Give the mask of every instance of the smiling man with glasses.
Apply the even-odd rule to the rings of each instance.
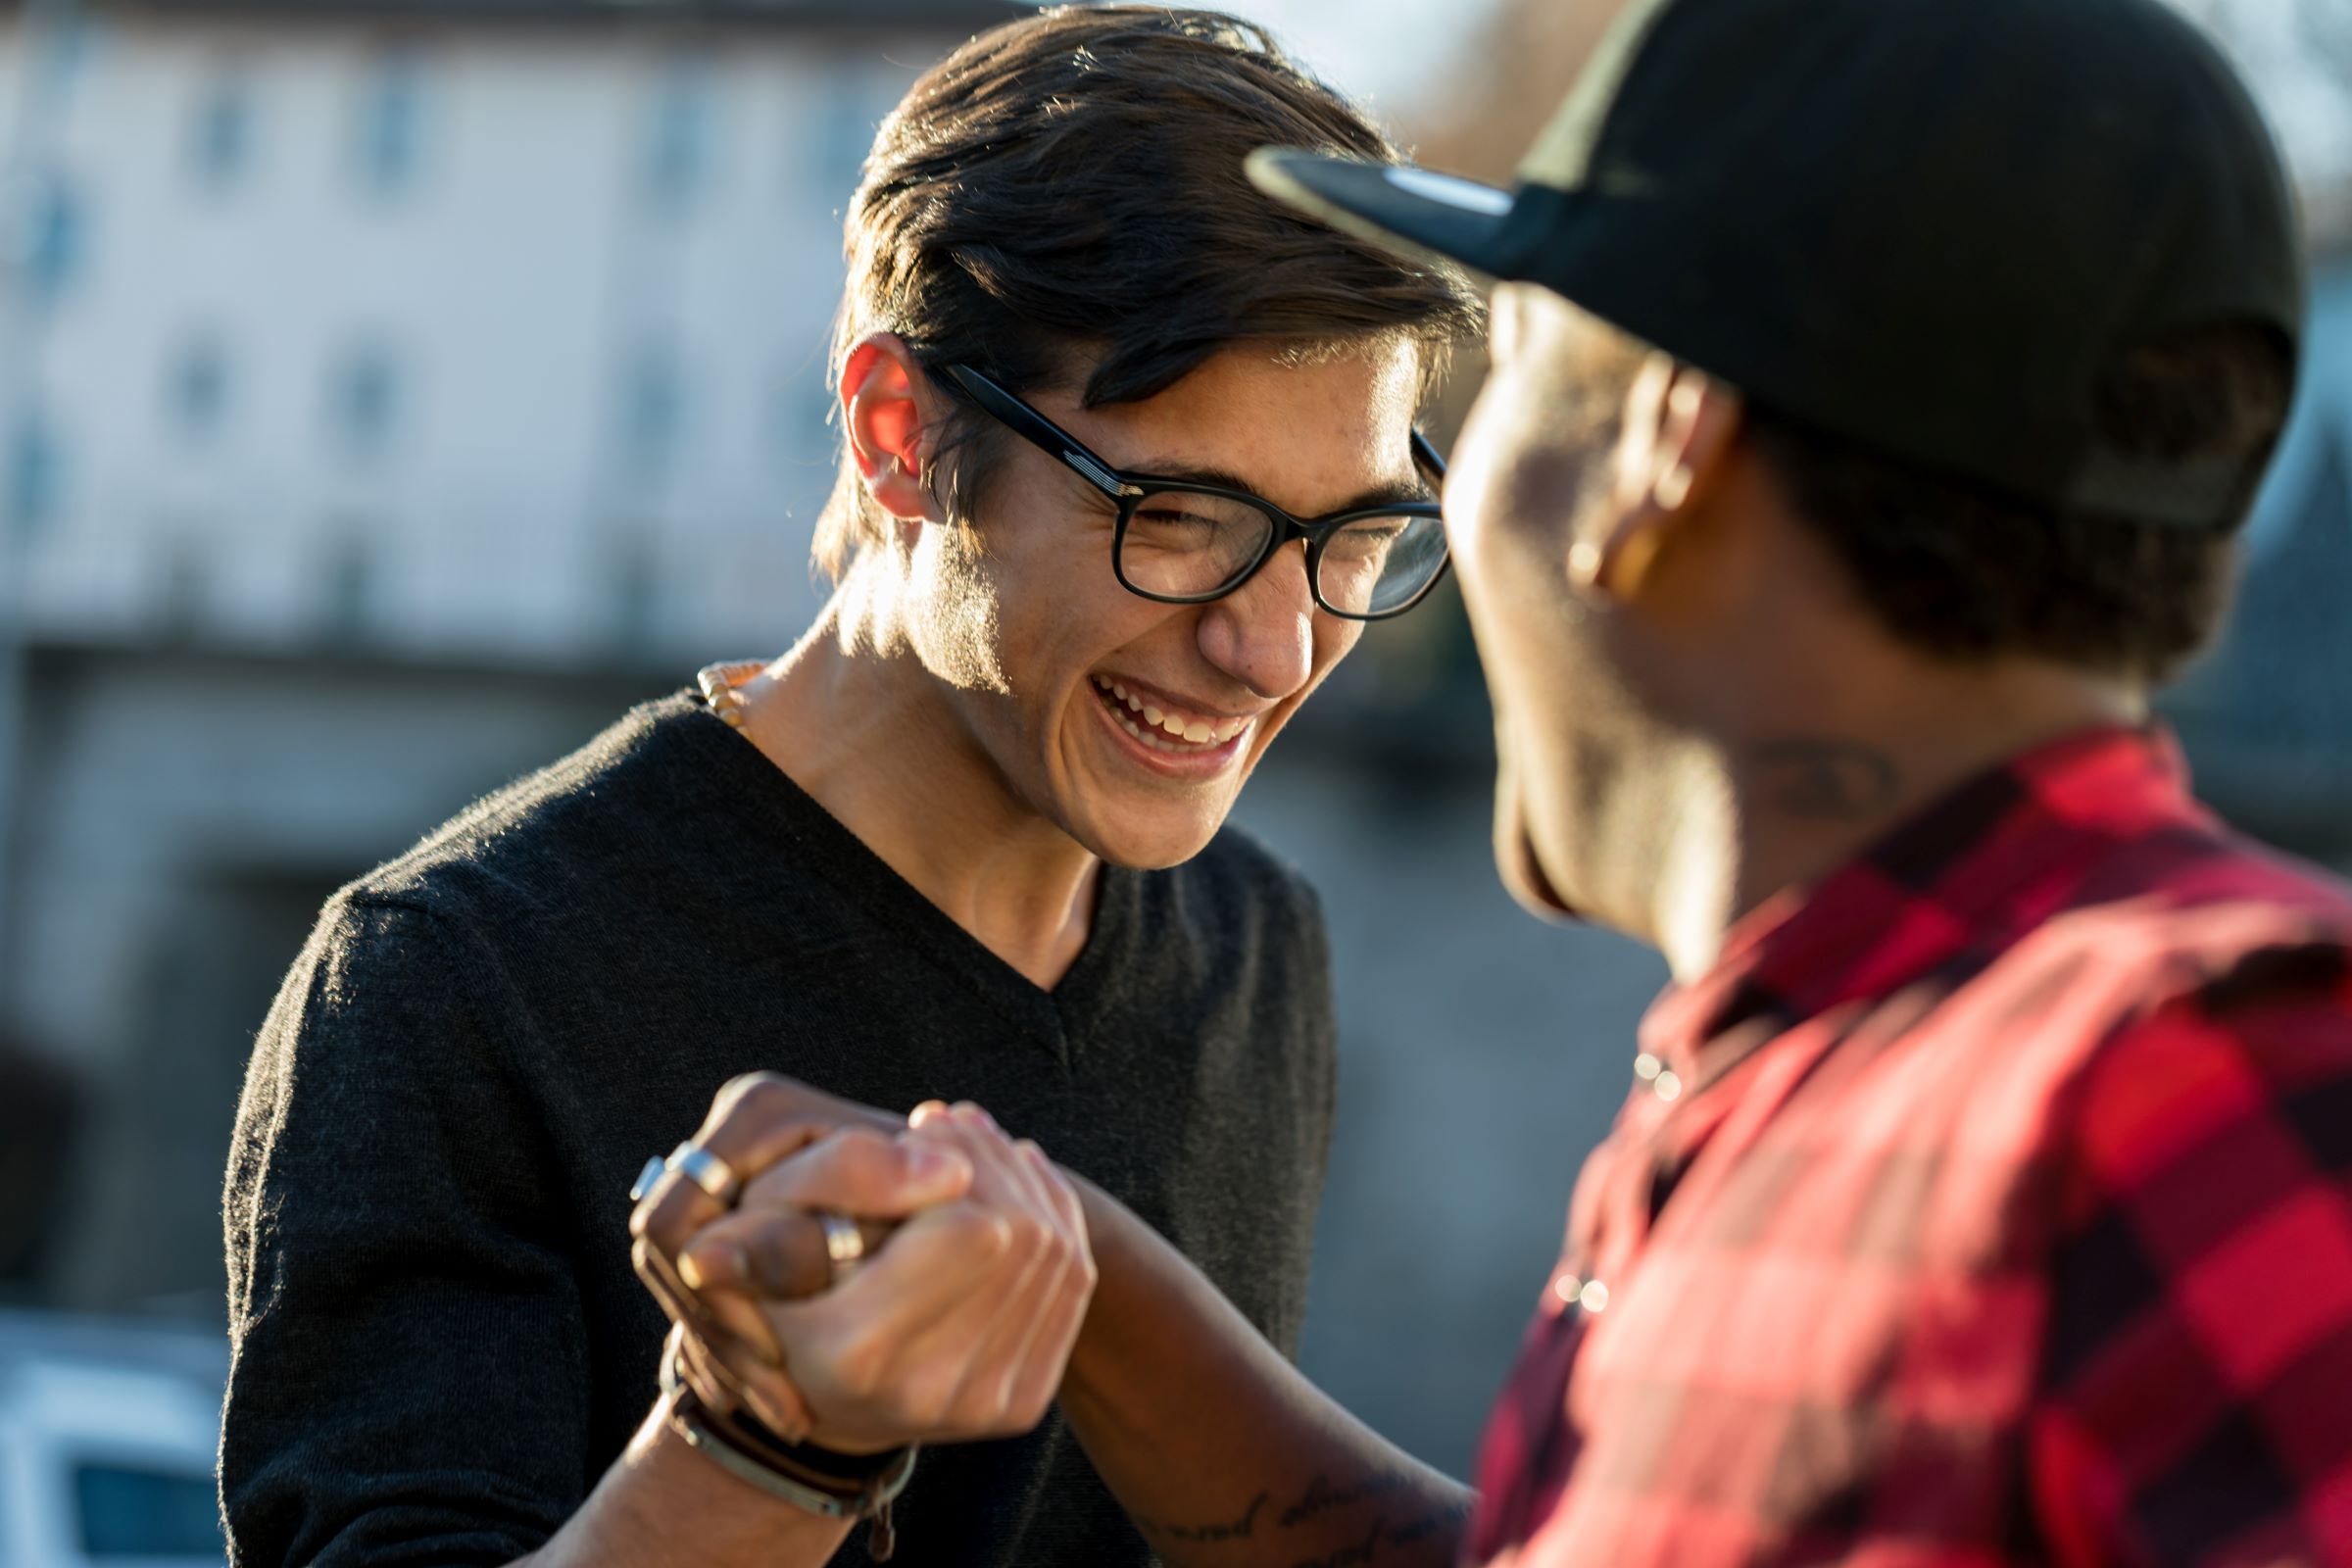
[[[1303,520],[1244,488],[1238,478],[1221,472],[1141,474],[1117,471],[1033,407],[974,368],[949,365],[944,373],[997,419],[1078,473],[1119,508],[1112,543],[1113,570],[1122,586],[1141,597],[1168,604],[1207,604],[1239,590],[1291,542],[1306,543],[1306,574],[1318,609],[1345,619],[1375,620],[1398,615],[1418,603],[1445,573],[1447,558],[1440,507],[1429,495],[1444,475],[1444,462],[1418,428],[1411,435],[1414,456],[1430,483],[1387,486],[1324,516]]]
[[[238,1568],[386,1563],[819,1563],[887,1499],[900,1563],[1142,1568],[1152,1555],[1048,1402],[1096,1278],[1070,1182],[985,1123],[927,1138],[904,1117],[928,1099],[979,1101],[1174,1241],[1273,1345],[1295,1346],[1334,1099],[1332,995],[1319,906],[1298,877],[1224,822],[1243,781],[1370,621],[1410,610],[1446,570],[1436,458],[1413,425],[1453,343],[1479,328],[1477,298],[1458,276],[1337,235],[1251,188],[1242,159],[1265,141],[1394,161],[1381,133],[1245,24],[1209,13],[1116,7],[1044,12],[982,34],[922,77],[884,124],[847,220],[849,280],[832,356],[843,465],[814,543],[837,586],[815,626],[784,657],[706,668],[695,688],[637,710],[578,754],[490,799],[333,900],[257,1042],[226,1195],[234,1367],[222,1440],[222,1494]],[[663,1355],[664,1315],[630,1267],[631,1177],[713,1111],[799,1105],[762,1068],[898,1114],[898,1130],[832,1145],[943,1200],[777,1334],[740,1325],[819,1399],[812,1418],[710,1387],[702,1340]],[[730,1200],[795,1143],[684,1148],[646,1174],[655,1202]],[[691,1318],[696,1282],[640,1257],[664,1298]],[[835,1226],[828,1257],[857,1265],[860,1233]],[[1000,1438],[905,1456],[910,1439]]]

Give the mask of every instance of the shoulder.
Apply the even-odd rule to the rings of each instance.
[[[575,752],[482,798],[425,835],[416,846],[350,884],[338,898],[355,910],[398,906],[427,914],[457,930],[491,917],[526,917],[534,906],[561,909],[584,884],[607,884],[615,866],[644,858],[645,848],[669,820],[691,813],[697,757],[705,748],[732,741],[682,693],[640,705]]]
[[[2066,1120],[2082,1172],[2106,1194],[2121,1191],[2159,1168],[2184,1160],[2211,1161],[2214,1174],[2300,1168],[2311,1174],[2352,1168],[2352,927],[2314,925],[2262,931],[2258,939],[2177,953],[2132,1007],[2125,1008],[2088,1051],[2074,1084]]]
[[[2122,845],[2064,908],[2042,913],[1982,972],[2011,1041],[2032,1049],[2058,1050],[2080,1065],[2147,1019],[2183,1009],[2227,1011],[2295,994],[2324,999],[2352,953],[2352,890],[2325,871],[2221,831],[2199,827]]]
[[[2292,1198],[2291,1185],[2268,1189],[2258,1177],[2352,1168],[2352,895],[2326,872],[2218,834],[2212,843],[2140,897],[2053,922],[2058,962],[2092,981],[2080,1031],[2082,1049],[2058,1101],[2058,1124],[2077,1215],[2138,1198],[2153,1182],[2183,1182],[2200,1196],[2191,1209],[2251,1213]]]
[[[2226,898],[2202,906],[2203,929],[2179,931],[2164,944],[2135,1000],[2095,1042],[2059,1102],[2050,1312],[2042,1372],[2051,1417],[2042,1427],[2044,1507],[2084,1539],[2132,1538],[2156,1516],[2159,1498],[2239,1496],[2236,1525],[2279,1549],[2313,1519],[2306,1485],[2352,1467],[2352,1404],[2309,1392],[2342,1385],[2352,1362],[2352,942],[2333,892],[2293,874],[2252,874],[2253,905]]]

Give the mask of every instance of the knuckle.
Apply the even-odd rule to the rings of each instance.
[[[1033,1391],[1023,1391],[1010,1401],[1007,1413],[1008,1420],[1017,1430],[1026,1431],[1033,1428],[1043,1420],[1051,1404],[1051,1391],[1041,1387]]]
[[[948,1240],[958,1250],[984,1261],[993,1261],[1003,1256],[1011,1245],[1010,1227],[1004,1216],[967,1202],[958,1204],[942,1216],[939,1222],[946,1230]]]
[[[899,1163],[898,1152],[892,1142],[871,1129],[852,1127],[839,1130],[830,1136],[830,1156],[842,1180],[861,1188],[880,1187],[888,1184],[895,1174]]]
[[[744,1104],[771,1097],[788,1081],[774,1071],[760,1070],[736,1076],[725,1083],[716,1098],[716,1108],[722,1113]]]
[[[674,1190],[665,1178],[664,1188],[653,1194],[633,1211],[630,1220],[630,1235],[639,1243],[668,1250],[668,1242],[677,1230],[677,1206]]]

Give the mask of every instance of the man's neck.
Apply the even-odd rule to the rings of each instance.
[[[1729,928],[1784,889],[1814,885],[1966,780],[2047,742],[2084,729],[2144,719],[2144,701],[2128,687],[2044,665],[1983,672],[1947,670],[1813,705],[1803,718],[1754,724],[1686,760],[1659,797],[1674,804],[1651,815],[1655,871],[1651,879],[1651,931],[1679,981],[1689,982],[1713,967]]]
[[[744,732],[770,760],[913,887],[1002,959],[1045,990],[1056,985],[1084,948],[1091,926],[1101,860],[1019,801],[946,700],[946,688],[899,638],[847,624],[839,596],[801,643],[764,672],[749,706]]]

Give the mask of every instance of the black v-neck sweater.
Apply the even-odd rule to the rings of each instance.
[[[503,1564],[540,1545],[580,1503],[651,1406],[663,1321],[627,1263],[627,1188],[641,1163],[692,1134],[723,1082],[747,1070],[774,1068],[855,1101],[903,1111],[927,1098],[971,1099],[1113,1194],[1181,1248],[1287,1353],[1295,1348],[1333,1109],[1334,1035],[1325,939],[1311,891],[1235,831],[1174,871],[1105,871],[1090,944],[1060,986],[1042,992],[978,944],[695,699],[683,694],[639,709],[576,755],[488,799],[330,902],[259,1035],[232,1148],[225,1200],[233,1359],[222,1445],[222,1496],[238,1568]],[[1022,1440],[929,1449],[897,1510],[903,1564],[1108,1568],[1152,1560],[1056,1413]],[[861,1532],[840,1560],[863,1561]]]

